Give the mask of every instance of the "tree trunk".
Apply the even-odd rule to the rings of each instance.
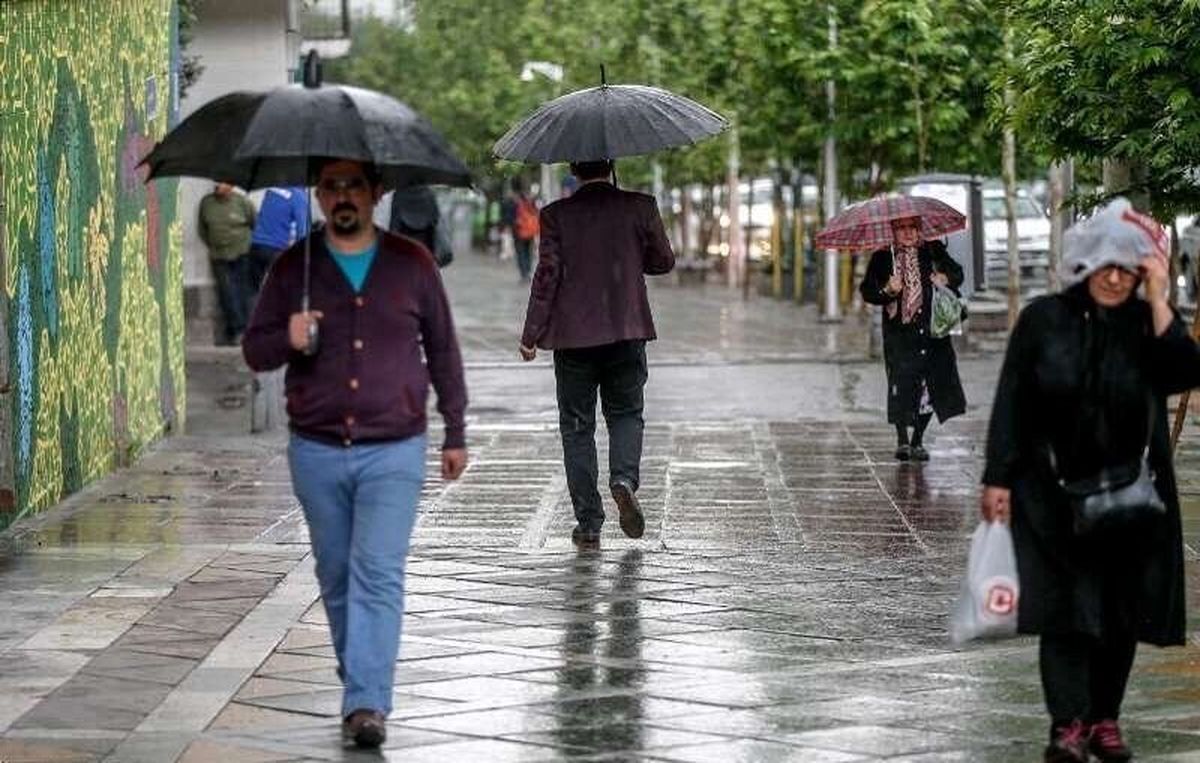
[[[728,256],[727,281],[730,288],[737,288],[745,265],[744,260],[746,253],[743,248],[739,190],[740,161],[738,129],[735,115],[731,120],[727,161],[727,211],[729,223],[728,229]]]
[[[709,248],[713,243],[713,236],[717,227],[714,209],[716,202],[713,186],[706,182],[702,188],[702,199],[701,203],[698,248],[699,256],[703,259],[707,259]]]
[[[914,54],[910,53],[910,61],[914,75],[912,80],[913,100],[917,135],[918,169],[920,173],[924,173],[926,169],[927,144],[928,138],[924,122],[923,101],[920,86],[920,76],[915,76],[918,71],[917,62]]]
[[[1062,261],[1063,237],[1065,230],[1063,209],[1066,196],[1066,164],[1061,162],[1051,164],[1048,175],[1049,195],[1050,235],[1048,256],[1047,275],[1048,288],[1052,293],[1059,290],[1059,265]]]
[[[805,241],[804,182],[802,167],[799,162],[793,162],[792,177],[793,200],[791,221],[792,229],[792,254],[793,300],[797,303],[803,303],[806,260]]]
[[[1020,256],[1016,210],[1016,182],[1015,173],[1016,157],[1015,134],[1010,126],[1005,126],[1003,134],[1003,175],[1005,194],[1007,225],[1008,285],[1008,326],[1010,330],[1015,326],[1020,308]],[[1013,96],[1011,89],[1006,89],[1005,98],[1007,102],[1011,103]]]
[[[748,182],[748,190],[746,198],[747,213],[743,228],[743,258],[742,279],[741,283],[744,299],[749,297],[752,275],[751,259],[754,218],[753,206],[755,201],[753,175]],[[741,200],[739,191],[738,205],[740,211]]]
[[[826,224],[839,210],[838,168],[836,141],[834,130],[836,119],[836,82],[832,77],[826,81],[827,128],[824,149],[824,180],[825,190],[823,196]],[[821,316],[828,321],[836,321],[842,319],[838,295],[838,252],[832,249],[826,250],[824,258],[823,287],[824,308]],[[827,5],[829,50],[836,53],[838,47],[838,21],[834,5]]]
[[[1142,164],[1118,158],[1106,158],[1103,162],[1103,183],[1106,195],[1121,195],[1128,198],[1133,207],[1140,212],[1148,213],[1150,208],[1150,198],[1145,188],[1146,168]]]
[[[1008,283],[1008,327],[1010,332],[1015,325],[1020,308],[1020,256],[1016,210],[1016,147],[1015,134],[1011,124],[1011,116],[1015,101],[1015,93],[1010,82],[1006,82],[1003,93],[1005,110],[1005,124],[1003,130],[1003,140],[1002,157],[1007,225]],[[1013,66],[1012,28],[1010,24],[1005,33],[1005,58],[1007,66]]]

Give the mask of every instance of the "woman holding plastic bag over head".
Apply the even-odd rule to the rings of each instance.
[[[1067,233],[1061,273],[1065,291],[1034,300],[1022,313],[1010,339],[989,426],[981,510],[985,521],[1011,521],[1021,588],[1018,612],[1018,632],[1039,635],[1041,680],[1052,729],[1043,760],[1065,763],[1089,761],[1089,753],[1105,763],[1132,759],[1117,722],[1138,641],[1163,646],[1185,643],[1184,583],[1180,513],[1167,432],[1166,396],[1200,385],[1200,349],[1168,302],[1167,237],[1158,224],[1119,198]]]
[[[873,252],[859,290],[865,302],[883,307],[883,340],[888,389],[887,421],[895,426],[897,435],[896,459],[902,461],[928,461],[929,454],[924,445],[924,434],[934,414],[941,422],[965,412],[966,403],[958,372],[955,352],[947,334],[933,335],[931,328],[936,294],[942,289],[952,292],[963,283],[963,268],[950,256],[942,241],[921,241],[921,218],[910,217],[891,220],[893,245]]]

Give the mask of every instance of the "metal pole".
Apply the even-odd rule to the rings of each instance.
[[[826,81],[828,120],[828,131],[824,147],[825,203],[825,217],[827,221],[836,215],[839,210],[839,195],[837,173],[836,143],[833,130],[835,122],[836,84],[832,78]],[[825,285],[824,292],[825,300],[823,318],[829,321],[836,321],[841,319],[838,270],[838,252],[832,248],[825,251]],[[830,52],[836,51],[838,44],[836,13],[832,5],[827,5]]]

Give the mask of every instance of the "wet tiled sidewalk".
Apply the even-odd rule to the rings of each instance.
[[[426,484],[407,580],[407,610],[388,745],[376,756],[343,749],[338,723],[339,690],[301,518],[290,493],[280,438],[223,433],[210,415],[193,434],[166,441],[133,468],[99,483],[0,539],[0,761],[289,761],[381,759],[411,761],[980,761],[1037,761],[1046,729],[1032,640],[954,649],[944,629],[973,525],[987,401],[975,399],[971,414],[932,431],[933,462],[921,467],[891,461],[891,432],[882,422],[876,365],[855,362],[854,323],[825,327],[767,300],[744,303],[723,291],[657,287],[653,295],[664,340],[652,350],[652,374],[641,498],[648,518],[646,538],[631,542],[610,522],[600,552],[579,554],[569,544],[570,513],[544,366],[507,367],[516,328],[498,305],[520,305],[514,273],[472,262],[449,275],[472,374],[471,467],[462,482]],[[1200,640],[1185,649],[1141,651],[1124,720],[1140,761],[1200,761]],[[1200,611],[1200,437],[1192,427],[1179,459],[1185,503],[1191,611]],[[685,337],[719,329],[726,315],[739,342],[694,352]],[[964,367],[981,390],[989,385],[993,362]]]

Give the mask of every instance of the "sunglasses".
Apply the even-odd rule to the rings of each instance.
[[[328,178],[323,180],[318,184],[318,188],[325,193],[334,194],[344,192],[353,193],[365,191],[369,186],[365,178],[360,177],[340,178]]]

